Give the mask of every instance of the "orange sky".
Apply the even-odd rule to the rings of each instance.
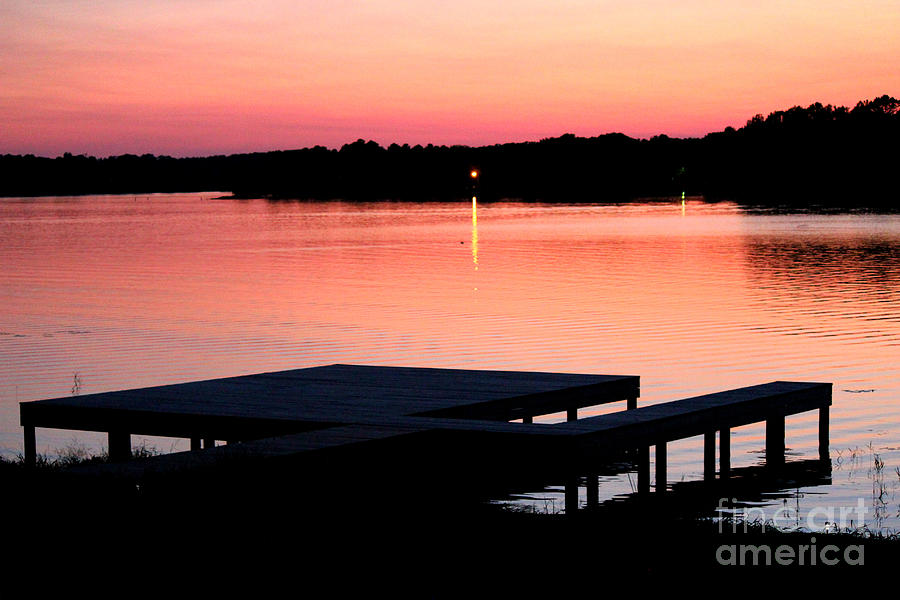
[[[645,1],[623,2],[559,0],[554,2],[465,0],[451,2],[315,0],[190,0],[3,0],[0,9],[0,153],[31,153],[52,156],[67,152],[99,155],[147,152],[179,156],[295,148],[318,144],[334,147],[361,137],[382,143],[483,144],[537,139],[569,132],[585,136],[618,131],[637,137],[698,135],[743,123],[752,115],[819,101],[843,106],[883,94],[900,95],[900,3],[893,1]]]

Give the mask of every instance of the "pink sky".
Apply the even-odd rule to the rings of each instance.
[[[332,148],[361,137],[387,143],[485,144],[538,139],[570,132],[583,137],[618,131],[635,137],[699,135],[744,123],[752,115],[814,102],[848,105],[883,94],[900,95],[900,3],[889,1],[644,1],[622,2],[559,0],[553,2],[460,0],[454,2],[314,0],[190,0],[4,0],[0,5],[0,153],[55,155],[67,152],[104,156],[129,152],[180,156],[296,148],[321,144]]]

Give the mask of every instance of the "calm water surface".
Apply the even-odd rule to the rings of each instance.
[[[688,202],[606,205],[331,203],[210,200],[211,194],[0,199],[0,448],[6,455],[22,451],[17,401],[336,363],[555,371],[641,375],[643,404],[780,379],[834,382],[831,484],[789,490],[771,500],[780,507],[784,494],[802,515],[817,507],[867,505],[870,527],[900,530],[900,303],[900,215],[747,213],[733,204]],[[702,437],[669,444],[669,483],[702,479]],[[787,419],[787,443],[792,460],[816,457],[817,416],[811,413]],[[761,464],[764,442],[763,426],[735,429],[732,452],[735,467]],[[72,443],[99,449],[105,438],[94,434],[39,429],[38,450],[51,453]],[[523,494],[512,501],[534,510],[562,510],[563,489],[552,487]],[[631,472],[601,478],[601,500],[630,493],[635,479]],[[152,439],[148,442],[163,450],[187,448],[185,441]]]

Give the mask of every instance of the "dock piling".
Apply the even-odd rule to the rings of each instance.
[[[819,409],[819,445],[818,449],[819,453],[819,459],[825,461],[830,460],[829,439],[829,406],[824,406]]]
[[[767,416],[766,423],[766,464],[771,467],[777,467],[783,464],[785,459],[785,416],[781,413]]]
[[[730,448],[730,439],[731,433],[730,428],[726,428],[719,429],[719,476],[722,480],[729,478],[731,469],[730,460],[731,451]]]
[[[667,457],[666,453],[667,449],[667,445],[665,440],[661,440],[656,444],[655,457],[656,492],[659,493],[665,492],[667,487],[667,464],[666,466]]]
[[[586,476],[586,499],[588,508],[595,508],[599,507],[599,478],[597,474],[593,473]]]
[[[568,515],[573,515],[578,509],[578,478],[570,478],[565,485],[565,513]]]
[[[650,488],[650,473],[649,458],[650,454],[648,445],[642,445],[637,449],[638,485],[638,493],[645,494],[649,492]]]
[[[713,431],[709,431],[704,434],[704,480],[710,482],[715,480],[716,466],[716,434],[714,430]]]
[[[108,433],[109,459],[114,462],[125,461],[131,459],[131,437],[128,432],[113,430]]]
[[[30,468],[36,466],[36,444],[35,427],[29,425],[24,427],[24,458],[25,466]]]

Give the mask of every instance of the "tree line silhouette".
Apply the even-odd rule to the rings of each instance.
[[[101,158],[67,153],[57,158],[7,154],[0,157],[0,195],[11,196],[208,191],[229,191],[236,197],[369,200],[449,200],[478,194],[481,199],[513,199],[574,202],[619,201],[642,197],[693,195],[763,204],[791,202],[835,202],[851,205],[900,207],[897,176],[898,146],[900,139],[900,100],[886,95],[846,108],[817,103],[752,117],[741,129],[730,128],[698,138],[673,138],[663,135],[637,140],[619,132],[586,138],[568,134],[535,142],[509,143],[478,147],[393,144],[387,147],[360,139],[337,150],[319,146],[296,150],[184,158],[130,154]],[[470,176],[471,169],[479,170],[477,180]]]

